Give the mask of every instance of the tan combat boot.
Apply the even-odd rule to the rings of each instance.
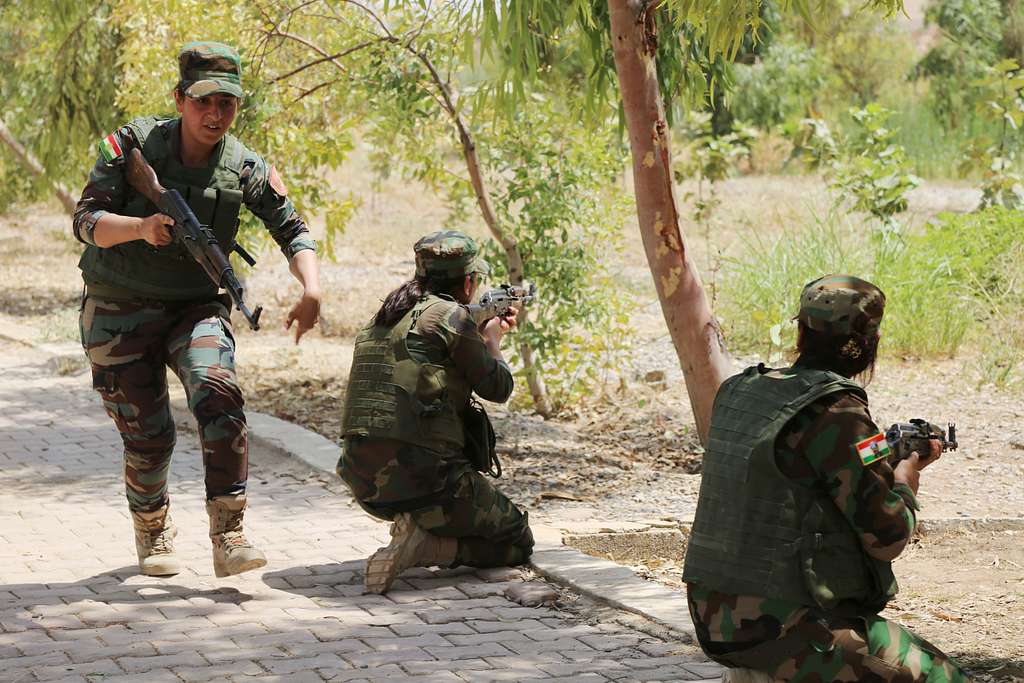
[[[169,503],[152,512],[141,512],[131,511],[134,529],[135,541],[140,571],[144,576],[168,576],[178,574],[181,570],[180,561],[174,553],[173,540],[177,533],[169,514]]]
[[[265,566],[267,562],[265,555],[253,546],[245,537],[242,530],[242,521],[247,500],[244,496],[219,496],[207,501],[206,505],[210,520],[210,536],[213,546],[213,560],[215,576],[223,577],[240,573]]]
[[[392,539],[389,545],[376,551],[367,561],[365,572],[365,593],[383,594],[388,590],[396,577],[410,567],[425,567],[434,566],[449,567],[454,563],[457,549],[457,539],[449,537],[441,537],[433,535],[419,527],[409,513],[401,513],[396,516],[390,532]]]

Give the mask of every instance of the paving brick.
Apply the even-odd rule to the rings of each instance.
[[[369,651],[348,653],[344,655],[345,659],[352,663],[356,668],[366,668],[379,666],[388,663],[400,663],[418,661],[432,661],[437,659],[425,650],[416,647],[395,650],[388,650],[383,652]]]
[[[314,657],[308,657],[277,659],[266,659],[258,660],[259,664],[272,674],[280,675],[291,674],[302,671],[321,668],[344,669],[350,668],[348,664],[336,654],[321,654]]]
[[[141,673],[151,671],[155,669],[167,669],[175,667],[190,667],[206,665],[206,661],[196,651],[186,651],[168,655],[163,655],[143,657],[121,657],[118,662],[124,670],[130,673]]]
[[[264,669],[254,662],[242,660],[226,665],[209,665],[197,667],[174,667],[173,672],[187,683],[211,681],[221,677],[229,678],[235,676],[259,676],[265,673]]]
[[[123,675],[124,671],[111,659],[99,659],[84,663],[36,667],[31,670],[40,681],[49,681],[66,677],[80,676],[85,677],[98,676],[102,677]]]

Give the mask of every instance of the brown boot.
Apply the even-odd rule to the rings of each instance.
[[[215,576],[223,577],[240,573],[265,566],[267,562],[265,555],[253,546],[245,537],[242,530],[242,521],[247,499],[243,496],[219,496],[207,501],[206,507],[210,518],[210,536],[213,546],[213,560]]]
[[[441,537],[433,535],[419,527],[409,513],[401,513],[395,517],[391,530],[392,540],[388,546],[378,550],[367,560],[365,572],[365,593],[383,594],[388,590],[396,577],[408,568],[417,566],[424,567],[434,566],[449,567],[454,563],[457,549],[457,539],[449,537]]]
[[[141,512],[131,511],[134,529],[134,535],[140,571],[144,576],[168,576],[178,574],[181,570],[180,561],[174,553],[173,540],[177,533],[169,514],[169,503],[152,512]]]

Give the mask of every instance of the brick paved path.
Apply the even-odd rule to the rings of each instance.
[[[695,661],[692,646],[651,637],[618,621],[600,622],[595,608],[560,609],[523,607],[503,597],[505,589],[524,575],[513,570],[432,572],[423,570],[399,582],[388,596],[361,595],[363,558],[384,541],[387,528],[364,515],[339,486],[289,460],[253,452],[247,530],[269,557],[267,570],[221,580],[213,578],[204,512],[201,461],[195,438],[181,433],[171,475],[172,511],[180,530],[177,544],[189,569],[174,578],[155,578],[138,575],[121,476],[120,441],[84,376],[56,377],[29,350],[0,342],[0,681],[140,681],[275,680],[294,681],[407,679],[417,681],[603,681],[698,680],[719,674],[716,666]]]

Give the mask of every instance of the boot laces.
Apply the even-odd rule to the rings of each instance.
[[[169,554],[173,553],[172,539],[168,529],[164,528],[158,533],[151,536],[150,541],[150,548],[153,554]]]
[[[237,548],[243,548],[252,547],[251,543],[246,538],[240,529],[235,531],[228,531],[222,534],[222,544],[224,547]]]

